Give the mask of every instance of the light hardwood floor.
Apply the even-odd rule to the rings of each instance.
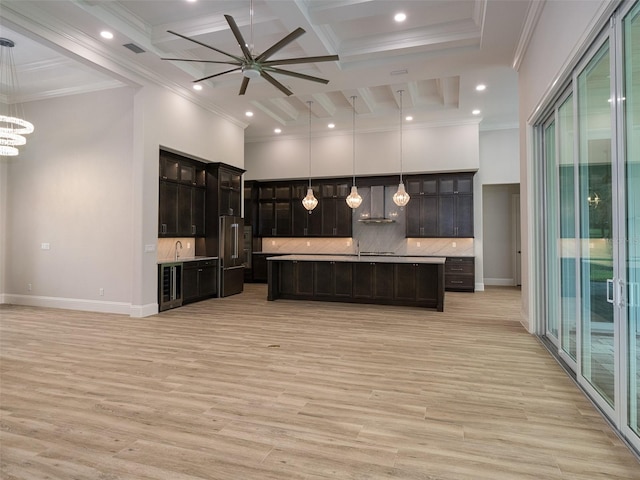
[[[115,315],[0,305],[0,476],[3,480],[60,479],[68,480],[333,479],[481,480],[559,479],[593,480],[640,479],[640,464],[541,345],[519,325],[519,290],[500,287],[473,294],[447,292],[444,313],[413,308],[266,300],[266,285],[246,285],[242,295],[202,302],[141,319]]]

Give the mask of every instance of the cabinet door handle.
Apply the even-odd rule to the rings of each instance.
[[[304,235],[307,236],[308,234],[308,229],[306,226],[304,229]]]
[[[450,268],[451,271],[463,271],[463,269],[461,268]]]
[[[272,235],[275,236],[276,234],[276,228],[272,228]]]
[[[195,235],[196,233],[196,225],[192,225],[192,231],[191,233]]]
[[[420,235],[424,235],[424,227],[420,227]]]
[[[167,226],[166,224],[162,224],[161,229],[161,233],[165,234],[166,232],[167,234]]]
[[[450,280],[450,283],[455,284],[461,284],[464,282],[462,281],[456,281],[452,280],[451,282]]]
[[[333,235],[335,236],[337,233],[337,229],[335,226],[333,229]]]

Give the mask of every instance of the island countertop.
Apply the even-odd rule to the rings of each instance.
[[[447,258],[443,257],[402,256],[386,255],[381,256],[361,255],[323,255],[295,254],[285,255],[267,257],[267,261],[302,261],[325,262],[350,262],[383,263],[406,264],[444,264]]]

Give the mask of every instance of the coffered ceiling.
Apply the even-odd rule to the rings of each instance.
[[[517,64],[526,47],[527,36],[544,2],[519,0],[253,0],[254,17],[250,17],[251,0],[43,0],[2,0],[0,11],[0,36],[14,40],[20,90],[16,98],[27,101],[149,82],[157,82],[245,127],[246,141],[272,137],[276,127],[282,130],[281,136],[303,134],[308,128],[308,104],[311,100],[313,131],[325,130],[330,122],[338,129],[352,129],[351,97],[356,96],[357,130],[395,129],[399,122],[399,90],[403,90],[403,112],[413,117],[414,124],[445,124],[479,122],[482,129],[517,126]],[[294,94],[288,97],[262,78],[251,79],[245,95],[238,95],[243,76],[237,71],[202,81],[203,90],[193,91],[193,81],[234,67],[210,63],[164,61],[162,57],[224,61],[230,59],[218,52],[166,32],[170,30],[239,57],[242,52],[223,15],[232,15],[245,39],[259,54],[300,26],[307,32],[275,54],[272,59],[338,54],[339,61],[287,65],[280,68],[330,80],[327,85],[289,76],[273,75]],[[393,20],[396,12],[404,12],[408,18],[400,24]],[[114,34],[112,41],[101,38],[100,32],[106,29]],[[487,84],[484,92],[475,91],[476,84]],[[244,116],[246,111],[253,111],[253,117]]]

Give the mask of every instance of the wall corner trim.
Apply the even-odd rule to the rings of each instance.
[[[150,316],[155,315],[159,313],[159,308],[157,303],[151,303],[153,304],[139,305],[131,305],[129,315],[135,318],[141,318]]]

